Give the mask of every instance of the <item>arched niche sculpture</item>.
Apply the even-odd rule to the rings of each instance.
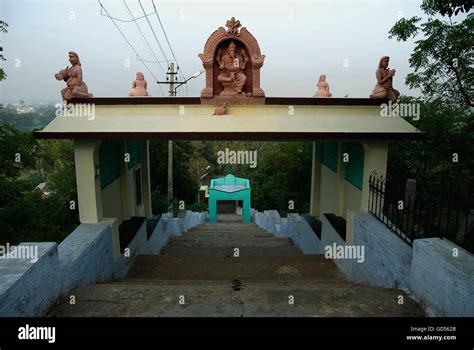
[[[260,69],[263,65],[265,56],[261,54],[259,45],[257,41],[249,31],[244,27],[240,29],[241,23],[233,17],[226,24],[227,30],[222,27],[213,32],[206,42],[203,53],[199,55],[205,69],[206,81],[206,85],[201,94],[201,101],[204,103],[219,103],[226,102],[234,104],[263,104],[265,95],[260,85]]]

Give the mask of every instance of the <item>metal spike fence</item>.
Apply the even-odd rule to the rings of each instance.
[[[409,194],[404,184],[388,181],[375,173],[370,176],[369,183],[369,211],[404,241],[413,246],[414,239],[436,237],[445,238],[461,246],[470,252],[474,252],[474,211],[473,198],[469,194],[461,192],[450,186],[445,186],[430,189],[424,188],[418,189],[413,193]]]

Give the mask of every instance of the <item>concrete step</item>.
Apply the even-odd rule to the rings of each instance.
[[[234,247],[212,247],[204,245],[193,244],[189,246],[165,246],[160,253],[160,255],[179,256],[198,256],[221,257],[230,257],[234,256]],[[238,247],[240,257],[253,256],[289,256],[302,254],[300,250],[294,246],[292,247]]]
[[[181,285],[184,286],[205,286],[210,285],[219,286],[227,288],[231,284],[233,285],[238,283],[241,284],[243,280],[241,279],[214,279],[210,280],[208,279],[200,280],[184,279],[186,280],[170,279],[129,278],[127,279],[118,280],[109,282],[106,284],[121,285],[149,285],[164,286],[168,285],[177,286]],[[296,287],[311,284],[329,283],[336,284],[345,284],[348,288],[352,284],[346,280],[336,278],[338,279],[331,279],[327,281],[315,280],[280,279],[277,281],[269,279],[261,279],[256,280],[248,279],[245,280],[245,286],[241,288],[247,288],[254,285],[269,286],[275,285],[277,283],[282,286],[291,286]]]
[[[200,234],[204,233],[211,234],[259,234],[267,236],[271,236],[273,235],[263,229],[255,228],[223,228],[219,229],[209,228],[192,228],[192,229],[186,232],[186,234]]]
[[[237,258],[231,257],[189,256],[138,256],[133,266],[127,274],[126,279],[156,279],[179,280],[217,280],[221,279],[272,280],[343,280],[335,264],[330,260],[325,259],[323,255],[299,255],[295,256],[265,256],[241,257]]]
[[[220,235],[227,236],[232,236],[230,235],[239,236],[253,236],[270,237],[274,237],[273,235],[265,231],[259,230],[244,230],[246,231],[238,230],[232,230],[224,231],[226,230],[219,231],[215,230],[200,230],[192,229],[188,231],[182,236],[222,236]]]
[[[352,317],[356,316],[369,317],[373,316],[390,317],[417,317],[424,316],[424,312],[417,303],[399,290],[375,288],[352,283],[312,282],[293,284],[275,282],[271,283],[251,282],[242,279],[240,288],[230,281],[192,281],[192,283],[170,283],[158,285],[139,283],[118,283],[98,284],[75,288],[70,293],[76,297],[76,305],[70,305],[68,297],[59,301],[48,315],[55,317],[180,317],[258,317]],[[398,305],[398,295],[404,295],[404,305]],[[184,305],[179,304],[180,296],[184,296]],[[294,298],[294,304],[289,303],[290,297]]]
[[[229,238],[240,239],[249,238],[253,237],[263,239],[286,239],[284,238],[277,238],[273,236],[266,233],[262,233],[256,232],[255,233],[249,232],[244,233],[236,232],[224,233],[202,232],[188,232],[180,236],[171,237],[174,238],[219,238]]]
[[[231,222],[224,222],[214,223],[206,222],[196,227],[195,229],[214,229],[218,230],[227,229],[261,229],[260,227],[253,223]]]
[[[71,305],[68,297],[58,301],[48,316],[111,317],[124,316],[147,317],[167,316],[171,317],[188,316],[226,317],[255,316],[263,317],[386,316],[402,317],[407,316],[414,317],[425,316],[421,306],[400,290],[379,288],[358,284],[345,280],[333,262],[322,255],[304,255],[289,239],[277,238],[253,224],[244,224],[240,222],[227,221],[214,224],[206,223],[190,230],[182,236],[172,238],[159,256],[137,256],[125,279],[102,284],[89,285],[73,289],[67,294],[75,296],[76,305]],[[234,257],[234,247],[239,247],[240,257]],[[404,295],[404,304],[398,305],[399,295]],[[220,217],[234,220],[236,215],[231,215]],[[179,304],[180,296],[184,296],[184,305]],[[294,304],[288,302],[293,298]]]
[[[226,229],[224,228],[219,230],[215,229],[201,228],[192,228],[192,229],[186,232],[185,234],[219,234],[217,235],[224,234],[243,234],[241,235],[250,234],[255,234],[264,235],[270,237],[274,236],[272,234],[262,229],[256,228],[243,229],[241,228],[232,228]]]
[[[259,237],[204,237],[187,236],[183,237],[172,237],[168,243],[168,246],[180,246],[184,247],[189,246],[199,246],[226,247],[271,247],[275,248],[280,247],[294,247],[294,243],[288,239],[283,239]]]

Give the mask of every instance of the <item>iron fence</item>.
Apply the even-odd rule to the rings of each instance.
[[[474,208],[472,197],[468,194],[457,191],[454,187],[445,185],[428,189],[422,187],[412,191],[398,181],[389,181],[373,173],[369,180],[369,211],[408,244],[412,245],[415,239],[433,237],[446,238],[472,252],[474,251],[474,212],[470,209]]]

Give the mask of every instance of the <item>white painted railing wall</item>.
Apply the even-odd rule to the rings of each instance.
[[[126,274],[136,256],[145,254],[158,255],[171,236],[179,236],[188,230],[208,220],[208,214],[186,211],[174,218],[168,214],[163,214],[148,241],[145,221],[128,247],[129,256],[123,253],[115,257],[111,222],[94,224],[81,224],[59,245],[54,242],[30,243],[24,243],[20,245],[38,245],[38,260],[33,263],[29,260],[7,259],[0,259],[0,317],[30,317],[43,316],[60,296],[65,296],[74,287],[123,278]]]

